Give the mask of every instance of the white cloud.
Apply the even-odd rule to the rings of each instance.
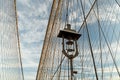
[[[27,0],[17,0],[18,2],[18,8],[17,6],[18,11],[19,29],[20,35],[21,49],[23,65],[24,70],[25,74],[25,79],[28,80],[35,80],[36,74],[36,72],[31,71],[27,72],[26,68],[29,69],[34,68],[36,69],[31,69],[36,71],[38,66],[38,62],[40,57],[40,53],[42,48],[42,43],[44,39],[46,29],[48,20],[49,13],[48,8],[50,8],[49,5],[44,2],[44,0],[41,4],[39,1]],[[107,13],[108,14],[112,15],[112,17],[108,17],[108,21],[109,20],[112,22],[117,22],[116,15],[120,14],[118,13],[111,14],[109,10],[111,10],[111,8],[109,7],[107,8],[106,8],[108,12]],[[96,18],[91,17],[90,16],[88,20],[90,23],[94,23],[96,20]],[[100,15],[103,20],[106,16],[106,12],[103,13],[101,10]],[[114,44],[111,44],[113,51],[115,53],[116,43],[112,43]],[[8,15],[1,11],[0,12],[0,16],[8,16]],[[76,15],[76,11],[69,15],[72,16],[77,17]],[[115,7],[115,11],[119,9],[118,6],[114,5],[112,6]],[[94,49],[94,53],[97,53],[101,52],[96,49]],[[82,19],[81,20],[81,21],[76,23],[78,26],[81,25]],[[108,68],[104,68],[105,72],[108,72],[109,69]],[[103,50],[105,52],[108,48],[105,46]],[[87,2],[86,1],[87,6],[89,6],[91,5]],[[120,51],[119,46],[118,48],[118,54]],[[2,24],[2,22],[0,22],[0,27]],[[91,13],[91,15],[94,15],[94,13]],[[115,72],[115,69],[113,69],[113,72]],[[78,17],[79,19],[83,17]],[[8,50],[11,52],[14,52],[10,50]],[[9,64],[12,66],[14,65]],[[16,66],[18,65],[16,64],[15,64]],[[86,67],[84,67],[85,69],[86,69]],[[0,58],[1,60],[1,55]],[[41,1],[43,0],[39,0]],[[78,60],[77,58],[76,60]],[[87,70],[88,68],[87,66]],[[52,0],[51,1],[52,3]],[[9,17],[10,19],[10,16]],[[117,58],[118,60],[118,57]]]
[[[25,10],[21,11],[18,13],[19,17],[19,26],[21,27],[19,27],[21,34],[21,42],[23,43],[21,48],[22,48],[23,61],[24,60],[25,60],[23,64],[24,68],[31,67],[29,66],[34,67],[36,67],[38,65],[34,60],[34,59],[31,60],[33,61],[30,61],[32,57],[33,58],[38,56],[40,56],[39,53],[39,48],[35,49],[37,48],[35,46],[39,47],[36,45],[33,46],[32,43],[37,42],[38,42],[39,45],[39,41],[40,43],[42,39],[43,41],[43,37],[45,33],[45,29],[47,25],[47,21],[48,17],[47,19],[46,15],[49,15],[47,9],[49,8],[46,6],[47,5],[43,3],[38,5],[33,5],[34,3],[31,5],[31,9],[28,4],[28,10]],[[93,19],[94,12],[93,14],[93,11],[90,15],[92,16],[90,17],[89,17],[88,21],[89,23],[93,23],[96,22],[96,18],[95,15]],[[100,13],[100,17],[104,19],[106,15],[106,13],[109,14],[106,12],[102,12],[102,10]],[[108,17],[109,20],[113,22],[113,21],[118,20],[115,17],[115,13],[112,18],[110,18]],[[100,51],[97,50],[99,49],[94,49],[94,51],[96,54],[100,52]],[[30,79],[31,78],[27,77],[28,76],[32,74],[26,74],[25,73],[26,77],[26,79]],[[74,12],[75,13],[69,15],[76,17],[76,13]],[[77,22],[77,25],[81,25],[82,20],[81,22]],[[103,50],[105,53],[105,50],[107,47],[105,46]],[[108,70],[109,69],[105,69],[106,73]],[[88,3],[85,4],[89,4],[90,7],[90,4]],[[78,18],[82,18],[84,17],[80,17]],[[31,2],[32,1],[28,2],[31,3]],[[85,69],[87,68],[85,67],[84,67]],[[32,80],[33,77],[31,77]],[[28,13],[25,12],[27,11]],[[114,48],[116,47],[111,47]],[[28,44],[25,44],[26,43]],[[32,48],[33,47],[35,48]]]
[[[22,57],[24,73],[25,73],[25,80],[35,80],[37,71],[38,64],[42,47],[42,45],[44,38],[47,25],[48,21],[49,11],[48,13],[48,8],[50,8],[50,2],[47,6],[46,4],[47,3],[43,0],[38,1],[40,0],[35,1],[31,0],[18,0],[17,6],[18,12],[18,20],[20,36],[21,48]],[[42,2],[42,3],[39,2],[43,1]],[[29,70],[30,69],[32,70]]]

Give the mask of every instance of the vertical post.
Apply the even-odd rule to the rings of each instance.
[[[71,57],[70,61],[70,65],[71,71],[71,80],[73,80],[73,62]]]

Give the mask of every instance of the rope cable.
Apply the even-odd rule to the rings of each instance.
[[[77,31],[80,32],[80,31],[84,25],[85,23],[85,22],[89,16],[89,15],[91,12],[97,0],[95,0],[89,11],[84,20],[79,30]]]
[[[16,0],[14,0],[15,13],[16,21],[16,25],[17,35],[18,43],[19,55],[20,63],[22,75],[22,79],[24,80],[24,75],[23,71],[22,60],[20,47],[20,41],[19,36],[18,25],[17,12],[16,4]]]
[[[96,80],[98,80],[98,77],[96,67],[94,57],[92,47],[90,37],[87,25],[85,14],[83,7],[82,1],[81,0],[81,5],[83,12],[85,23],[86,28],[87,32],[87,33],[89,44],[90,49],[92,58],[93,59],[93,63],[95,72]]]

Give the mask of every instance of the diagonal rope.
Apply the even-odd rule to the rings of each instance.
[[[79,30],[78,31],[79,33],[82,28],[83,27],[84,27],[85,22],[89,16],[93,8],[94,7],[97,0],[95,0],[89,11],[84,20]]]
[[[96,67],[94,57],[92,47],[90,37],[88,28],[86,20],[85,13],[83,7],[82,1],[81,0],[81,5],[83,13],[85,24],[86,29],[87,31],[87,35],[89,43],[89,45],[90,49],[93,62],[95,72],[96,80],[98,80],[98,76]],[[96,2],[98,0],[94,1]]]
[[[98,0],[97,1],[96,5],[97,7],[97,15],[98,21],[97,19],[98,25],[99,29],[98,27],[99,35],[99,46],[100,44],[99,48],[100,46],[99,50],[100,48],[100,53],[101,63],[101,67],[102,75],[101,76],[102,80],[103,80],[103,62],[102,58],[103,54],[102,56],[103,52],[102,54],[102,48],[101,39],[102,41],[101,37],[101,33],[100,30],[101,32],[100,28],[100,24],[99,17],[100,19],[99,14],[99,10],[98,6],[99,8],[98,1]],[[94,10],[94,12],[95,12],[95,11]]]
[[[112,52],[110,48],[110,46],[106,38],[102,28],[101,29],[101,25],[100,28],[104,37],[105,40],[107,45],[110,52],[110,54],[113,60],[115,66],[118,74],[120,78],[120,73],[116,63],[115,59],[112,54]]]
[[[56,70],[54,73],[54,74],[51,79],[52,80],[53,80],[53,78],[61,66],[63,61],[64,61],[65,57],[65,55],[62,60],[61,58],[61,61]]]
[[[120,3],[116,0],[115,1],[118,5],[120,8]]]
[[[17,34],[18,44],[19,54],[20,64],[22,75],[22,79],[24,80],[24,76],[23,69],[21,56],[20,43],[19,35],[18,26],[17,11],[16,4],[16,0],[14,0],[15,13],[16,21],[16,26]]]
[[[110,55],[111,55],[112,59],[113,59],[114,65],[115,65],[117,72],[120,78],[120,73],[116,63],[115,58],[113,57],[111,49],[110,49],[110,46],[105,36],[104,32],[103,31],[102,27],[101,27],[100,21],[99,21],[99,18],[97,18],[97,20],[99,24],[99,27],[101,31],[106,42],[107,45],[110,52]],[[96,14],[95,14],[96,15]],[[96,17],[97,17],[97,16]]]
[[[55,7],[56,7],[55,2],[57,0],[53,0],[53,2],[50,15],[48,25],[46,32],[46,33],[43,45],[42,53],[43,53],[46,46],[45,45],[49,44],[47,43],[47,39],[45,38],[49,37],[48,34],[49,31],[47,30],[52,30],[50,28],[50,24],[54,23],[53,22],[53,20],[51,20],[53,16]],[[46,54],[41,54],[40,62],[39,63],[36,77],[36,80],[37,80],[41,77],[38,77],[42,74],[39,74],[39,69],[40,71],[41,66],[44,66],[40,64],[42,64],[42,57],[46,56],[44,55]]]

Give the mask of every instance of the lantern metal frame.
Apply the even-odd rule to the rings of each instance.
[[[79,53],[78,50],[77,40],[80,38],[81,34],[77,33],[75,30],[71,29],[71,25],[69,24],[67,24],[67,28],[64,28],[64,30],[60,30],[60,31],[57,37],[62,38],[62,51],[64,55],[70,59],[72,58],[72,59],[76,57],[76,55],[77,57]],[[67,53],[71,51],[66,51],[65,48],[65,39],[69,41],[73,40],[71,41],[75,42],[75,54],[74,55],[70,55]],[[66,42],[66,44],[67,44],[67,43]]]
[[[79,53],[78,50],[77,40],[80,38],[81,34],[77,33],[75,30],[71,29],[71,25],[69,24],[67,24],[67,28],[64,28],[64,30],[60,30],[60,31],[57,37],[62,38],[62,52],[70,61],[71,75],[71,80],[73,80],[72,76],[73,77],[74,76],[73,65],[73,58],[77,57]],[[75,50],[70,49],[72,50],[69,49],[65,50],[65,39],[69,41],[66,42],[66,45],[73,45],[74,47],[74,41],[75,43]],[[72,52],[75,51],[75,52],[74,56],[73,54],[69,54],[67,53]],[[72,41],[73,41],[73,42],[72,43]]]

